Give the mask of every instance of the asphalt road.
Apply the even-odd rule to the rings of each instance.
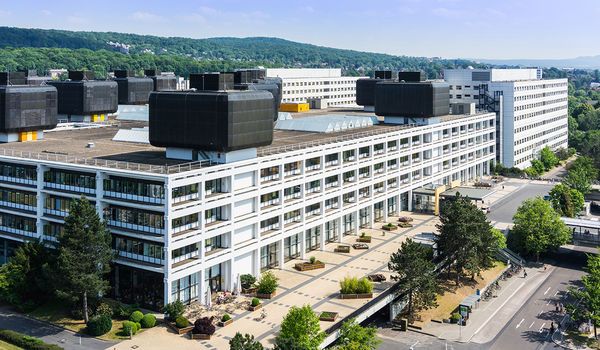
[[[554,186],[553,184],[525,183],[517,182],[507,182],[504,186],[517,186],[521,187],[491,205],[491,211],[486,217],[492,222],[512,223],[512,218],[523,201],[538,196],[542,196],[548,193]]]
[[[585,256],[582,251],[577,250],[561,249],[560,253],[555,254],[552,258],[556,267],[549,276],[515,314],[498,335],[489,344],[484,344],[484,348],[494,350],[517,349],[557,349],[561,348],[550,340],[549,329],[552,321],[556,325],[565,315],[555,310],[557,301],[563,303],[572,302],[567,293],[569,287],[581,288],[580,277],[584,273],[581,269],[586,260]]]
[[[103,350],[117,343],[104,341],[85,336],[80,338],[78,334],[50,324],[29,318],[13,311],[7,305],[0,307],[0,328],[9,329],[34,337],[44,340],[46,343],[57,344],[67,350]]]

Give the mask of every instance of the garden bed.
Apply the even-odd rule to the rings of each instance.
[[[319,261],[318,261],[313,264],[309,262],[298,263],[294,265],[294,268],[299,271],[305,271],[323,268],[325,268],[325,264]]]
[[[274,292],[270,294],[266,294],[258,293],[257,291],[256,295],[258,298],[265,299],[269,299],[273,298],[276,294],[276,292]]]
[[[243,288],[242,286],[242,293],[247,294],[252,294],[257,292],[257,288],[256,287],[252,288]]]
[[[189,332],[193,330],[194,328],[194,326],[190,324],[189,325],[188,327],[180,328],[178,328],[174,322],[172,322],[166,321],[167,325],[177,333],[180,334],[184,334]]]
[[[337,318],[338,317],[338,313],[334,312],[322,312],[319,316],[319,320],[322,321],[334,322]]]
[[[394,226],[385,225],[381,227],[383,228],[382,229],[389,231],[394,231],[398,229],[398,226],[392,225]]]
[[[334,249],[334,252],[347,253],[351,252],[350,251],[350,246],[346,245],[338,245],[337,248]]]
[[[221,321],[219,322],[219,326],[224,327],[232,323],[233,322],[233,318],[230,318],[229,320],[222,322],[224,321]]]
[[[359,250],[364,250],[369,249],[369,246],[367,244],[361,243],[357,243],[352,245],[353,248]]]
[[[405,222],[402,223],[401,224],[400,222],[399,227],[404,228],[409,228],[413,227],[413,225],[409,223]]]
[[[413,218],[409,217],[401,217],[397,220],[400,222],[408,223],[413,222]]]
[[[195,333],[190,333],[191,340],[192,339],[196,339],[209,340],[211,339],[211,335],[207,334]]]
[[[249,307],[249,311],[256,311],[262,308],[262,304],[258,304],[260,305],[254,306],[250,305]]]
[[[340,293],[340,299],[360,299],[371,298],[373,297],[373,293],[357,294],[344,294]]]
[[[369,243],[371,243],[371,239],[373,239],[369,236],[362,236],[355,240],[358,242]]]

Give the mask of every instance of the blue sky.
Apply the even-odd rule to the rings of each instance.
[[[600,0],[494,0],[377,0],[301,1],[285,0],[273,1],[133,0],[95,0],[13,1],[3,0],[0,9],[0,25],[8,26],[97,31],[110,31],[198,38],[222,36],[246,37],[251,36],[270,36],[319,45],[400,55],[479,58],[567,58],[600,54],[597,42],[599,32]]]

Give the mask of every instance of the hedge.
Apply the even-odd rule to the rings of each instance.
[[[54,344],[48,344],[43,341],[39,339],[30,337],[26,335],[10,330],[4,329],[0,329],[0,339],[6,342],[11,344],[22,348],[26,350],[64,350],[64,348]]]

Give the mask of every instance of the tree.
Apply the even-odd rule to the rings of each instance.
[[[496,243],[494,248],[497,249],[505,249],[507,246],[506,241],[506,237],[503,233],[498,230],[494,228],[490,228],[493,238]]]
[[[47,299],[53,295],[52,280],[53,273],[52,269],[55,264],[56,254],[54,250],[47,247],[40,241],[34,241],[28,242],[16,249],[14,254],[7,263],[0,268],[0,297],[4,300],[22,310],[27,311]]]
[[[87,298],[88,294],[95,295],[102,293],[108,288],[108,282],[102,277],[110,271],[110,266],[114,259],[114,254],[111,248],[111,235],[106,227],[106,223],[101,220],[95,209],[83,195],[81,198],[72,200],[69,215],[65,218],[64,233],[57,245],[58,258],[57,259],[59,274],[61,278],[59,289],[69,295],[82,298],[84,318],[86,324],[89,319],[88,315]]]
[[[562,184],[557,184],[549,193],[554,210],[561,216],[566,217],[575,217],[576,213],[580,212],[584,206],[584,197],[578,190]]]
[[[517,211],[513,218],[514,225],[509,238],[510,246],[524,254],[534,255],[538,262],[540,254],[553,250],[568,242],[571,235],[571,231],[564,223],[556,212],[551,206],[549,202],[539,197],[534,198],[536,199],[524,201]]]
[[[591,320],[594,327],[594,335],[597,340],[597,328],[600,323],[600,256],[588,254],[587,257],[587,264],[584,270],[588,273],[582,276],[582,282],[585,288],[581,290],[570,287],[569,291],[572,297],[578,302],[577,305],[570,303],[566,305],[566,309],[571,313],[571,318],[575,321],[584,321]]]
[[[547,146],[545,146],[540,152],[540,160],[544,167],[545,171],[549,170],[555,167],[558,163],[558,159],[552,150]]]
[[[407,295],[409,299],[408,306],[408,314],[412,315],[413,309],[418,310],[437,306],[436,300],[439,289],[435,279],[435,265],[432,261],[432,250],[408,238],[401,246],[399,250],[391,255],[388,265],[389,270],[398,274],[394,276],[398,281],[398,288],[401,293]]]
[[[577,169],[583,171],[590,182],[596,179],[598,175],[598,169],[594,165],[594,159],[583,156],[579,156],[574,160],[570,169],[572,170]]]
[[[363,327],[358,323],[357,323],[355,318],[352,318],[344,322],[343,321],[341,328],[336,349],[341,350],[373,350],[377,348],[377,344],[381,343],[381,340],[377,339],[377,329],[374,327]]]
[[[249,334],[245,334],[243,335],[238,331],[233,338],[229,342],[230,350],[264,350],[263,345],[258,341],[254,340],[254,336]]]
[[[439,253],[444,258],[453,261],[457,273],[456,280],[457,286],[460,281],[460,275],[464,269],[472,278],[482,270],[493,266],[492,254],[496,244],[490,225],[486,218],[484,213],[473,204],[468,197],[464,197],[457,193],[455,197],[446,202],[444,209],[440,216],[440,223],[436,225],[440,233],[436,238]]]
[[[576,190],[583,195],[585,195],[591,192],[591,181],[588,175],[585,170],[578,168],[574,168],[568,171],[563,182],[567,186]]]
[[[595,130],[598,129],[598,112],[592,109],[593,110],[588,110],[578,116],[577,120],[579,127],[580,130],[585,131]]]
[[[285,349],[284,344],[294,343],[300,346],[306,347],[307,350],[317,350],[326,335],[320,331],[319,318],[309,305],[305,305],[302,307],[292,306],[287,314],[282,321],[280,334],[276,337],[276,344],[280,346],[282,350]]]

